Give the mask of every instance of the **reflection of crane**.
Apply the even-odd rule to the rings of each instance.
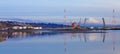
[[[87,42],[86,33],[82,34],[84,35],[84,41]]]
[[[66,53],[67,52],[66,43],[66,38],[67,38],[65,34],[64,39],[64,52]]]
[[[115,43],[116,35],[115,33],[112,37],[113,43],[113,51],[115,51],[115,47],[116,41]]]
[[[102,39],[103,43],[105,42],[106,34],[107,33],[103,33],[103,41]]]
[[[76,37],[76,33],[72,33],[72,38],[71,36],[72,39]]]
[[[113,45],[113,51],[115,51],[116,46],[115,48],[116,41],[115,43],[116,37],[115,33],[112,37]],[[107,33],[102,33],[103,37],[102,43],[103,42],[104,43],[105,42],[106,34]]]
[[[81,35],[81,33],[78,34],[78,35],[80,39],[81,40],[82,40]]]

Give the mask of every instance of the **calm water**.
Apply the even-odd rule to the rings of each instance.
[[[0,54],[120,54],[120,31],[106,31],[109,33],[55,33],[47,32],[37,31],[35,32],[11,32],[13,33],[0,32]]]

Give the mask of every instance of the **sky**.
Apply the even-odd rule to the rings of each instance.
[[[120,16],[119,17],[120,11],[120,0],[0,0],[0,16],[64,16],[64,9],[66,9],[66,16],[80,16],[85,17],[83,16],[88,17],[112,17],[113,13],[112,15],[112,10],[115,9],[115,14],[116,18],[119,18]]]
[[[81,16],[79,15],[84,16],[111,16],[112,9],[116,9],[116,11],[120,11],[119,8],[120,10],[120,0],[58,0],[60,1],[56,0],[0,0],[0,15],[17,16],[15,15],[20,16],[32,16],[30,15],[35,16],[35,15],[39,16],[37,15],[42,16],[40,15],[45,16],[52,16],[50,15],[55,16],[59,16],[63,15],[63,10],[65,9],[67,10],[67,14],[69,15],[76,16]]]

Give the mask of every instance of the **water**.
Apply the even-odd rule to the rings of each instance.
[[[34,32],[14,32],[10,33],[4,32],[0,32],[0,54],[118,54],[120,53],[119,49],[120,51],[120,37],[119,35],[120,31],[106,31],[109,33],[56,33],[48,32],[36,31]]]

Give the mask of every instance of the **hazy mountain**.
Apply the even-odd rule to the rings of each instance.
[[[33,23],[34,21],[29,19],[25,19],[15,18],[0,18],[0,21],[13,21],[20,22]]]

